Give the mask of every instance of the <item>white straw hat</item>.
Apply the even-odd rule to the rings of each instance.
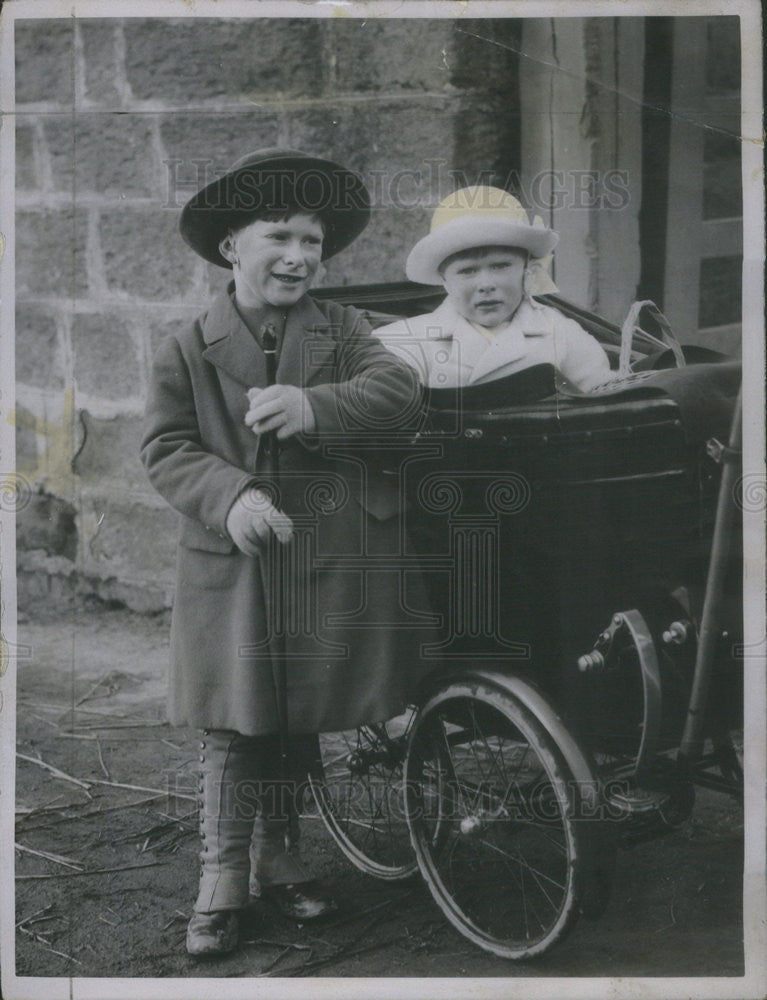
[[[507,192],[491,186],[474,186],[455,191],[440,202],[433,214],[430,232],[413,247],[406,261],[406,274],[411,281],[427,284],[440,284],[442,279],[438,268],[450,256],[460,251],[485,246],[507,246],[526,250],[532,258],[542,258],[551,253],[558,241],[558,234],[545,226],[538,216],[530,223],[527,213],[519,201]]]

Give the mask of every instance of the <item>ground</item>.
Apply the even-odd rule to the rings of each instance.
[[[195,895],[198,845],[194,796],[197,734],[169,727],[164,720],[164,682],[168,635],[168,620],[116,610],[95,609],[62,618],[35,618],[19,624],[18,720],[16,872],[17,974],[23,976],[176,977],[298,977],[737,976],[743,974],[742,912],[743,826],[740,806],[722,795],[701,791],[691,818],[664,839],[641,843],[619,853],[613,892],[606,914],[594,922],[582,918],[566,941],[537,961],[516,965],[481,951],[450,928],[418,877],[406,883],[381,883],[354,870],[340,853],[316,817],[305,818],[303,842],[305,857],[329,883],[342,905],[342,915],[317,927],[297,927],[266,909],[251,912],[241,946],[230,956],[202,963],[186,956],[183,937]],[[25,756],[59,769],[59,775]]]

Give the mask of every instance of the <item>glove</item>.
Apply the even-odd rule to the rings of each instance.
[[[278,440],[284,440],[298,433],[311,434],[316,428],[316,421],[312,407],[306,394],[296,386],[279,384],[274,384],[264,389],[252,388],[248,391],[250,407],[245,416],[245,422],[257,436],[275,430]]]
[[[291,519],[275,507],[264,493],[252,487],[240,494],[230,508],[226,521],[226,530],[240,551],[251,557],[261,554],[272,533],[281,544],[288,544],[294,531]]]

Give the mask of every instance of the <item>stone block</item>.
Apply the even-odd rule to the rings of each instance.
[[[69,299],[83,296],[87,291],[88,285],[86,268],[87,220],[85,212],[66,209],[18,210],[16,217],[16,290],[18,296],[57,296]]]
[[[455,188],[477,184],[489,184],[506,188],[515,186],[518,179],[519,153],[519,141],[521,130],[519,113],[501,93],[485,92],[464,95],[457,103],[454,124],[456,139],[451,172]]]
[[[256,18],[243,20],[135,18],[125,22],[127,80],[135,97],[144,100],[159,100],[174,104],[196,103],[205,99],[227,97],[237,99],[270,94],[293,97],[318,93],[322,82],[322,64],[320,56],[320,25],[316,19]]]
[[[24,476],[26,481],[26,473],[30,474],[38,467],[38,451],[36,427],[37,423],[34,416],[22,407],[17,406],[14,413],[15,433],[15,467],[18,475]],[[21,484],[23,489],[25,484]]]
[[[519,51],[521,47],[521,22],[515,19],[471,19],[455,23],[451,59],[452,72],[451,83],[462,92],[456,108],[453,168],[457,173],[454,187],[478,183],[514,187],[510,181],[520,170],[521,124],[517,81],[519,76]]]
[[[74,35],[73,20],[69,18],[47,19],[19,20],[15,22],[15,82],[17,103],[50,101],[65,105],[72,103],[74,91]]]
[[[35,560],[30,567],[26,565],[27,556],[37,556],[38,552],[26,553],[20,551],[16,575],[18,610],[32,619],[42,615],[47,616],[69,613],[76,607],[76,581],[74,574],[63,572],[59,565],[60,559],[46,557],[41,561]]]
[[[333,88],[338,91],[372,91],[384,93],[394,90],[443,90],[450,82],[449,54],[453,36],[453,23],[451,19],[350,19],[336,18],[323,21],[326,43],[332,54],[332,68],[330,76]]]
[[[207,264],[205,269],[208,282],[208,287],[209,293],[212,298],[226,290],[232,280],[232,271],[212,264]]]
[[[377,153],[395,138],[388,133],[383,120],[379,131],[375,123],[383,109],[379,104],[369,109],[352,104],[339,102],[305,111],[297,111],[289,116],[286,122],[286,145],[316,155],[324,156],[342,163],[346,167],[364,175]]]
[[[453,101],[447,98],[415,97],[410,101],[362,105],[343,104],[290,115],[287,141],[290,146],[335,159],[362,175],[371,193],[374,204],[411,208],[423,202],[430,204],[437,199],[441,176],[453,161],[455,108]]]
[[[514,18],[504,18],[455,19],[452,24],[452,44],[445,55],[451,71],[450,81],[453,86],[462,90],[480,88],[495,89],[511,96],[515,93],[522,36],[522,21]]]
[[[408,253],[414,243],[428,232],[431,211],[417,206],[407,210],[388,208],[374,211],[369,226],[353,245],[327,262],[325,275],[321,284],[327,286],[398,281],[405,280],[405,261]]]
[[[76,473],[85,486],[97,484],[103,489],[106,484],[111,484],[133,500],[147,496],[151,489],[138,455],[141,436],[141,419],[137,416],[122,416],[109,419],[97,418],[86,411],[81,415],[85,430],[85,440],[81,450],[75,461]]]
[[[100,238],[104,271],[110,291],[131,298],[165,301],[184,298],[193,293],[193,278],[198,258],[184,243],[178,232],[178,211],[170,209],[153,211],[141,208],[115,210],[101,212],[100,225]]]
[[[163,175],[165,184],[163,201],[167,206],[180,208],[193,194],[228,170],[231,164],[251,150],[278,145],[281,115],[256,108],[246,108],[236,113],[222,113],[215,111],[186,114],[181,113],[165,116],[160,127],[165,160]]]
[[[16,468],[31,484],[44,485],[47,492],[75,503],[75,478],[72,468],[72,460],[76,447],[75,438],[76,434],[74,404],[74,393],[68,385],[64,391],[49,389],[45,392],[18,384],[16,407],[8,417],[18,431],[22,429],[28,444],[24,455],[17,455]]]
[[[16,381],[40,388],[53,388],[60,389],[64,384],[64,371],[62,354],[57,332],[57,322],[50,310],[22,301],[17,301],[15,319],[15,343]]]
[[[156,584],[146,581],[123,582],[112,576],[89,575],[79,571],[69,562],[61,557],[49,557],[37,550],[20,553],[17,574],[18,608],[32,619],[41,614],[46,616],[68,614],[84,610],[89,613],[125,607],[141,613],[163,612],[172,605],[172,583],[159,580]]]
[[[75,509],[66,501],[46,493],[37,493],[31,495],[27,504],[17,512],[16,523],[17,546],[21,550],[41,549],[51,556],[62,556],[70,560],[75,560],[77,551],[77,530],[75,520]]]
[[[75,314],[72,319],[72,350],[74,362],[74,376],[79,392],[112,400],[140,395],[143,388],[138,352],[128,323],[122,317],[109,313],[99,314]]]
[[[120,93],[116,85],[116,78],[121,69],[119,65],[115,36],[122,26],[119,21],[108,19],[88,19],[80,19],[78,25],[83,49],[85,72],[85,97],[88,102],[112,106],[119,105],[121,101]]]
[[[112,576],[125,583],[140,581],[147,586],[167,586],[173,582],[178,532],[178,515],[169,507],[159,507],[126,497],[95,493],[84,497],[81,515],[84,559],[82,568],[86,573],[97,574],[103,578]]]
[[[191,310],[188,318],[177,318],[169,320],[151,320],[147,327],[149,358],[153,357],[161,343],[168,335],[180,333],[185,330],[190,328],[196,318],[203,310]]]
[[[41,471],[40,439],[38,435],[40,430],[40,421],[34,412],[17,399],[15,408],[10,418],[15,428],[15,443],[16,447],[15,466],[15,474],[21,477],[20,487],[27,495],[31,495],[31,487],[38,478]]]
[[[141,581],[137,583],[123,583],[114,579],[110,579],[99,584],[96,594],[97,598],[111,607],[126,606],[129,610],[142,614],[150,614],[154,615],[166,611],[172,607],[173,601],[172,585],[159,579],[156,584]]]
[[[18,116],[16,123],[16,149],[15,154],[16,188],[20,191],[34,190],[39,187],[35,155],[35,128],[31,120],[25,120],[25,116]]]
[[[79,191],[112,195],[133,195],[162,198],[162,174],[154,145],[151,123],[147,116],[135,115],[90,113],[64,118],[48,119],[44,131],[52,169],[53,187],[60,191],[71,191],[74,187]]]

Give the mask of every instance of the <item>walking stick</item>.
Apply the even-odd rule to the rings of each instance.
[[[272,673],[276,696],[280,758],[281,798],[289,788],[290,774],[288,743],[287,669],[285,655],[284,631],[278,629],[277,614],[273,613]],[[277,337],[273,323],[267,323],[260,330],[265,358],[267,387],[276,384],[277,353]],[[270,580],[267,573],[265,582],[270,588],[274,603],[273,612],[277,603],[281,605],[281,615],[284,622],[285,608],[285,596],[286,562],[282,550],[282,546],[279,542],[272,568],[277,568],[276,579]],[[279,498],[279,444],[275,430],[265,434],[263,444],[264,466]],[[291,826],[296,811],[293,796],[290,792],[287,796],[287,808],[288,820],[285,838],[286,851],[290,851],[292,836]]]

